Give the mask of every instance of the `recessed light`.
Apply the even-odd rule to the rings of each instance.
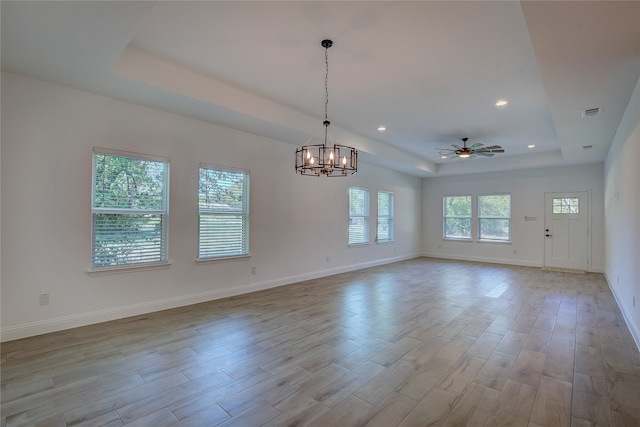
[[[380,126],[376,129],[380,132],[382,132],[386,130],[386,127],[382,126]]]
[[[531,148],[529,149],[535,148],[535,144],[530,144],[529,143],[528,148]]]
[[[504,99],[500,99],[496,101],[495,106],[500,107],[504,106],[508,104],[508,101]]]

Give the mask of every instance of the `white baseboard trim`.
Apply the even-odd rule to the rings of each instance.
[[[447,259],[467,261],[478,262],[502,264],[520,266],[537,267],[541,268],[545,266],[542,262],[521,260],[517,259],[508,259],[468,256],[462,256],[455,254],[448,254],[428,252],[421,255],[427,257],[443,259]],[[593,266],[587,271],[593,273],[600,273],[604,274],[604,268],[597,266]]]
[[[210,301],[291,284],[332,275],[400,261],[420,257],[421,253],[410,255],[374,260],[356,264],[270,280],[243,285],[152,301],[61,317],[7,327],[3,327],[0,331],[0,342],[8,341],[109,321],[169,309]]]
[[[541,267],[544,265],[539,262],[520,260],[495,258],[472,256],[463,256],[455,254],[449,254],[426,252],[422,256],[426,257],[444,259],[478,262],[509,265],[533,267]]]
[[[611,282],[606,274],[604,274],[607,283],[622,314],[626,324],[632,336],[639,351],[640,351],[640,330],[636,324],[632,322],[630,316],[625,312],[624,307],[621,303],[619,296],[616,294],[615,289],[611,286]]]

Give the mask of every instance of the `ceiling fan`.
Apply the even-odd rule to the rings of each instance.
[[[504,153],[504,149],[500,146],[496,145],[485,147],[480,143],[475,143],[471,146],[467,146],[468,138],[462,138],[463,146],[460,146],[456,144],[452,144],[453,149],[446,148],[438,150],[441,158],[468,158],[478,156],[489,157],[493,157],[495,153]]]

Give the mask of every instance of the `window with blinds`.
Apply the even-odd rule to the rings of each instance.
[[[204,165],[200,165],[199,172],[199,235],[198,258],[202,260],[238,256],[244,256],[249,254],[249,171],[222,168]]]
[[[349,190],[349,226],[348,235],[349,245],[357,245],[369,243],[369,190],[361,188],[351,187]]]
[[[504,241],[510,241],[511,194],[500,194],[496,195],[477,195],[478,211],[478,240]]]
[[[104,268],[153,263],[168,263],[168,227],[169,163],[168,159],[111,150],[95,148],[93,153],[92,214],[92,239],[91,262],[92,268]]]
[[[393,241],[393,219],[394,215],[393,204],[393,192],[378,191],[378,205],[377,228],[377,242],[381,243]]]
[[[471,239],[472,196],[443,196],[443,238],[448,239]]]

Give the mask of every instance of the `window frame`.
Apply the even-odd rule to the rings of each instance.
[[[580,197],[552,197],[552,215],[580,215]],[[560,212],[556,212],[556,207],[560,208]],[[556,203],[556,200],[559,200],[559,203]],[[577,200],[576,204],[572,203]]]
[[[473,195],[469,194],[463,195],[442,195],[442,216],[443,220],[442,225],[442,238],[445,240],[468,241],[473,241],[473,210],[474,206],[473,201]],[[447,215],[447,198],[470,198],[470,211],[469,215]],[[468,237],[451,236],[447,236],[446,232],[447,228],[447,219],[464,219],[469,221],[469,233]]]
[[[362,246],[370,244],[370,190],[367,188],[351,186],[348,191],[349,200],[348,203],[349,214],[348,241],[348,246],[353,247]],[[362,214],[358,213],[354,214],[352,212],[352,191],[361,191],[365,196],[364,205]],[[362,241],[358,241],[352,240],[351,224],[353,220],[360,219],[361,217],[363,221],[363,237]]]
[[[511,243],[511,228],[512,206],[512,197],[511,193],[489,193],[485,194],[480,194],[476,195],[477,240],[480,242],[488,242]],[[501,216],[496,216],[482,215],[480,207],[480,199],[483,197],[490,197],[493,196],[509,196],[509,217]],[[507,220],[508,224],[508,235],[507,239],[485,238],[481,237],[482,229],[482,220]]]
[[[158,267],[165,268],[169,265],[169,229],[170,159],[165,157],[99,147],[93,147],[92,154],[91,209],[91,244],[89,273],[106,273],[113,271]],[[96,190],[97,174],[97,155],[101,155],[162,163],[163,167],[162,194],[162,207],[158,209],[143,209],[97,206],[97,194]],[[159,260],[150,261],[126,262],[107,265],[101,265],[97,263],[96,240],[99,234],[97,228],[97,216],[102,214],[121,215],[160,215],[161,221],[161,226],[159,252]]]
[[[197,250],[197,256],[196,260],[198,263],[219,261],[240,258],[246,258],[250,257],[250,171],[246,169],[215,165],[206,163],[200,163],[198,169],[198,227]],[[221,172],[238,173],[242,174],[243,178],[242,187],[242,206],[240,210],[219,212],[203,211],[200,202],[200,194],[201,174],[203,169]],[[202,216],[226,217],[224,216],[238,216],[242,217],[242,235],[240,241],[241,250],[239,252],[216,255],[203,256],[201,251],[203,241],[201,236]]]
[[[389,191],[378,190],[377,195],[377,212],[376,235],[376,243],[389,243],[394,241],[394,193]],[[380,195],[385,195],[389,197],[388,204],[388,209],[381,215],[380,206]],[[388,233],[387,231],[388,238],[384,239],[380,239],[380,233],[381,219],[385,221],[388,228]]]

